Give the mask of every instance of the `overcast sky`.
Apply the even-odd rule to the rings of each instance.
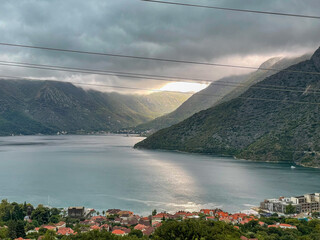
[[[230,64],[258,66],[265,60],[274,56],[284,56],[297,55],[316,50],[320,45],[320,20],[233,12],[149,3],[137,0],[41,0],[22,0],[16,1],[2,0],[0,10],[0,42],[46,46],[50,47],[153,57],[167,58],[196,61],[206,61]],[[89,68],[130,72],[216,79],[226,75],[245,73],[241,70],[212,67],[202,67],[190,65],[137,60],[99,56],[95,56],[8,47],[0,46],[0,60],[56,65],[71,67]],[[320,0],[270,0],[266,1],[248,0],[190,0],[185,2],[216,6],[312,15],[319,15]],[[0,75],[10,75],[26,77],[38,77],[94,83],[100,83],[124,86],[150,88],[160,88],[166,83],[142,79],[120,79],[116,77],[86,75],[0,66]]]

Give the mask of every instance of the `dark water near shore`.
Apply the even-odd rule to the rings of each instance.
[[[113,136],[24,136],[22,137],[0,137],[0,198],[20,202],[26,201],[35,204],[43,203],[58,207],[79,206],[84,206],[102,210],[110,208],[118,208],[132,210],[140,214],[147,214],[153,209],[170,211],[179,210],[198,210],[202,208],[212,208],[219,207],[231,212],[249,209],[252,205],[257,205],[265,198],[296,195],[320,191],[320,170],[300,167],[292,170],[288,164],[259,163],[227,158],[168,152],[136,150],[131,147],[143,138],[135,137]]]

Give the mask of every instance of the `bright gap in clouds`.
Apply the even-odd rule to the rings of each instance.
[[[196,83],[184,82],[172,82],[174,83],[169,83],[167,84],[158,90],[165,91],[170,91],[187,92],[198,92],[202,90],[208,86],[209,84]]]

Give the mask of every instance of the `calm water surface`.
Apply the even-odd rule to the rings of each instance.
[[[320,191],[320,170],[300,167],[293,169],[287,164],[258,163],[227,158],[168,152],[136,150],[131,147],[143,138],[135,137],[113,136],[24,136],[22,137],[0,137],[0,198],[20,202],[26,201],[35,204],[43,203],[58,207],[78,206],[82,205],[100,210],[105,210],[109,208],[118,208],[132,210],[140,214],[147,214],[153,209],[170,211],[179,210],[198,210],[202,208],[212,208],[219,207],[232,212],[248,209],[252,206],[257,205],[265,198],[296,195]]]

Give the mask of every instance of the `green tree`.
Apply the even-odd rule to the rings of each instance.
[[[17,226],[17,222],[12,220],[9,220],[7,224],[8,228],[8,237],[12,239],[18,238],[17,237],[17,231],[16,233]]]
[[[23,220],[19,220],[18,222],[17,220],[16,229],[16,234],[18,238],[20,237],[24,238],[26,236],[25,231],[25,224]]]
[[[58,223],[60,220],[60,216],[58,215],[54,215],[50,217],[49,222],[52,223]]]
[[[129,234],[129,236],[135,236],[139,238],[142,238],[143,236],[143,232],[141,230],[133,229]]]
[[[290,204],[286,206],[285,213],[288,214],[292,214],[296,213],[296,209],[290,202]]]
[[[51,216],[49,208],[42,206],[44,205],[39,205],[32,213],[31,217],[32,219],[37,221],[40,225],[46,224],[49,222],[50,214]]]
[[[46,232],[44,236],[43,240],[55,240],[56,238],[56,233],[54,231],[50,230],[46,231]]]
[[[155,216],[157,214],[157,210],[155,208],[152,212],[152,216]]]
[[[0,239],[5,239],[9,237],[8,234],[8,229],[6,228],[0,228]]]

